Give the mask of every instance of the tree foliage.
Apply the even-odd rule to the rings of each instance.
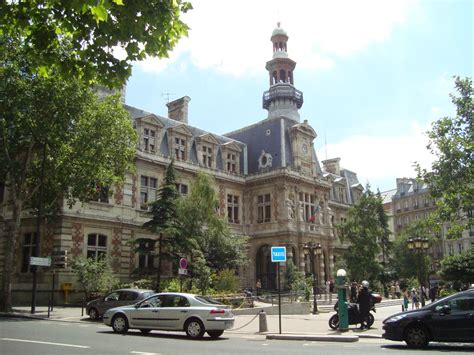
[[[443,258],[441,262],[441,268],[440,273],[443,279],[447,281],[459,281],[463,283],[470,284],[474,283],[474,248],[470,248],[470,249],[459,254]]]
[[[473,108],[474,110],[472,80],[468,78],[463,79],[455,77],[455,87],[460,96],[450,95],[452,101],[456,108],[456,114],[455,118],[445,117],[435,122],[428,134],[430,141],[427,147],[431,153],[435,155],[436,159],[432,164],[430,171],[417,166],[419,177],[429,185],[430,193],[436,201],[437,206],[436,219],[439,223],[450,222],[448,236],[459,236],[462,230],[468,229],[473,225],[474,195],[474,131]]]
[[[132,62],[142,60],[149,56],[167,57],[180,38],[187,35],[188,27],[179,17],[193,7],[189,2],[181,0],[101,0],[73,0],[67,1],[45,0],[30,0],[28,1],[1,1],[0,8],[1,34],[20,37],[34,69],[34,73],[45,75],[61,74],[64,78],[74,77],[81,78],[86,82],[97,80],[103,84],[117,87],[122,86],[130,75]],[[118,59],[114,54],[115,49],[120,47],[125,59]]]
[[[105,293],[113,289],[118,283],[118,279],[114,277],[107,258],[103,258],[95,259],[81,256],[74,259],[72,263],[72,270],[77,276],[84,290],[86,298],[87,300],[89,298],[90,294],[94,292]]]
[[[385,231],[383,222],[380,217],[382,201],[380,195],[375,195],[370,189],[368,185],[358,204],[349,209],[347,221],[337,226],[341,241],[349,241],[350,247],[344,252],[343,257],[346,263],[351,279],[360,280],[366,279],[373,280],[378,276],[381,269],[379,263],[375,260],[377,255],[380,250],[379,242],[384,236]]]
[[[210,284],[212,272],[227,269],[235,269],[246,262],[246,253],[247,237],[232,234],[225,218],[218,213],[218,200],[213,186],[214,182],[212,177],[200,171],[191,186],[190,195],[179,201],[178,214],[181,218],[176,243],[183,253],[191,256],[190,271],[198,283],[201,291],[205,291]]]
[[[0,35],[0,143],[0,180],[6,185],[8,202],[12,207],[12,219],[7,221],[9,225],[5,243],[5,271],[3,276],[4,308],[8,309],[11,304],[10,279],[13,268],[13,259],[19,237],[22,210],[30,208],[33,212],[39,207],[40,185],[43,186],[43,203],[46,215],[52,215],[60,209],[64,198],[72,205],[76,200],[84,202],[93,199],[114,185],[123,181],[125,172],[134,170],[133,161],[136,149],[137,136],[129,116],[117,96],[99,100],[89,88],[73,77],[66,81],[55,75],[44,77],[31,74],[31,58],[15,38]],[[44,160],[44,178],[41,184],[41,173]]]

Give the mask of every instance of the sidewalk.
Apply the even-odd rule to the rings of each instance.
[[[247,315],[242,315],[236,314],[234,328],[225,332],[230,334],[249,335],[255,335],[257,334],[266,335],[267,339],[287,339],[321,341],[358,341],[359,338],[382,338],[382,320],[388,315],[399,311],[397,303],[395,308],[395,303],[388,300],[379,305],[375,314],[375,322],[373,327],[368,330],[358,330],[355,325],[350,325],[349,330],[345,332],[335,331],[329,328],[328,321],[333,312],[322,312],[315,315],[311,314],[299,315],[281,315],[281,335],[279,328],[279,315],[267,315],[266,318],[268,329],[266,332],[260,332],[260,325],[258,312],[255,308],[255,314]],[[30,314],[30,307],[15,307],[12,313],[0,313],[0,317],[15,317],[56,321],[84,323],[85,322],[92,322],[86,314],[82,316],[80,307],[67,307],[57,306],[48,318],[48,311],[47,307],[36,307],[36,314]],[[384,312],[379,309],[385,306],[388,309]]]

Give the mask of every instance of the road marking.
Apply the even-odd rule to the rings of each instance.
[[[162,355],[161,353],[157,353],[143,352],[136,351],[132,351],[129,353],[134,354],[150,355]]]
[[[90,346],[86,346],[70,344],[58,343],[49,342],[39,341],[29,340],[23,339],[5,338],[1,338],[1,340],[18,342],[35,343],[48,345],[52,345],[68,347],[83,348],[90,348]]]

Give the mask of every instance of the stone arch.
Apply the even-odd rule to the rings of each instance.
[[[262,289],[271,290],[277,289],[277,263],[273,263],[271,260],[271,246],[266,244],[259,247],[257,251],[255,260],[256,264],[256,279],[259,279],[261,281]]]
[[[281,82],[286,82],[287,78],[286,77],[286,73],[284,69],[281,69],[280,72],[280,78],[279,78]]]

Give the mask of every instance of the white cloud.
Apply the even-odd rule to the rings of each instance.
[[[280,0],[241,0],[237,2],[209,0],[198,0],[193,3],[194,9],[183,16],[183,20],[190,26],[189,38],[182,39],[177,49],[170,54],[170,59],[161,61],[150,59],[137,64],[148,71],[161,71],[171,63],[190,59],[197,68],[209,68],[237,76],[261,73],[262,65],[262,58],[271,58],[272,49],[270,41],[271,32],[276,26],[276,22],[280,21],[290,37],[288,48],[290,57],[297,61],[300,68],[315,69],[326,69],[332,67],[336,58],[348,56],[365,48],[373,43],[385,41],[396,26],[404,22],[414,5],[414,0],[403,0],[391,1],[369,0],[358,1],[348,0],[319,1],[301,0],[286,1]]]
[[[348,137],[341,141],[333,144],[329,144],[325,147],[321,148],[317,153],[319,157],[325,157],[327,148],[328,158],[341,157],[341,166],[357,173],[360,182],[364,184],[368,181],[375,188],[391,180],[391,186],[395,186],[395,179],[398,177],[416,177],[416,173],[413,166],[416,161],[424,168],[430,168],[432,162],[434,158],[427,149],[428,139],[425,133],[430,127],[421,127],[418,123],[413,123],[411,128],[405,135],[399,136],[378,136],[360,135]],[[388,186],[383,186],[382,189],[388,189]]]

